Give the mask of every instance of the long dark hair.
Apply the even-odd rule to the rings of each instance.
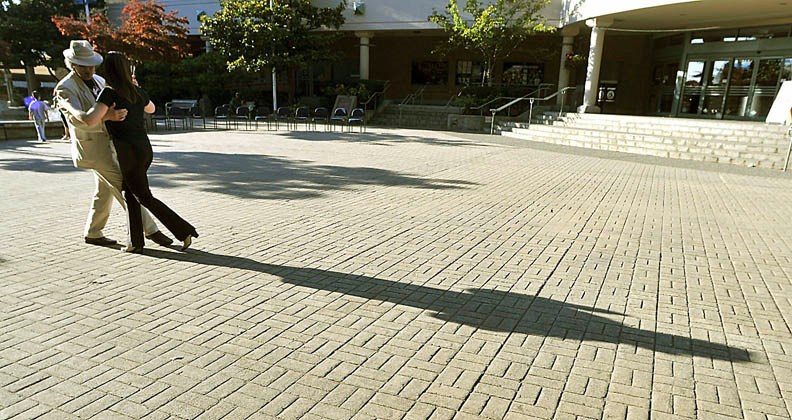
[[[118,51],[112,51],[106,54],[104,62],[106,77],[106,81],[108,85],[115,89],[119,96],[125,99],[131,103],[136,103],[142,99],[135,86],[132,79],[130,63],[124,54]]]

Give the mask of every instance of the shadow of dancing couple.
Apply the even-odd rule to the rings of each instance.
[[[583,341],[595,341],[618,344],[628,344],[662,353],[695,356],[735,362],[747,362],[751,360],[749,352],[745,349],[699,339],[631,327],[611,318],[624,317],[622,313],[525,294],[485,289],[468,289],[461,291],[452,291],[359,275],[319,269],[262,263],[249,258],[225,255],[196,250],[180,253],[149,249],[144,256],[252,271],[274,276],[289,284],[368,299],[384,301],[428,311],[438,319],[483,330],[541,336]]]

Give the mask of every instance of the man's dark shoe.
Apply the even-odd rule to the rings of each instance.
[[[85,243],[93,245],[104,246],[112,246],[117,244],[117,241],[115,240],[110,239],[106,237],[93,238],[85,237]]]
[[[146,238],[162,246],[167,246],[172,244],[173,240],[164,234],[160,231],[158,231],[146,236]]]

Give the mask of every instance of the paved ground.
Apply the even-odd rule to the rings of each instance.
[[[156,162],[150,173],[155,194],[198,227],[200,236],[188,252],[151,245],[143,256],[82,244],[81,232],[92,188],[91,174],[71,168],[66,143],[4,142],[0,153],[0,418],[376,418],[790,418],[792,401],[792,176],[763,170],[672,161],[535,145],[504,139],[418,131],[370,130],[368,134],[260,132],[155,134]],[[123,213],[116,206],[106,233],[121,240],[126,233]]]

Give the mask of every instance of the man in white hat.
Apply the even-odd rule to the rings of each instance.
[[[121,193],[122,177],[116,157],[112,142],[103,122],[92,126],[87,126],[69,112],[69,107],[59,106],[68,123],[71,141],[72,159],[76,167],[93,170],[96,186],[84,233],[85,243],[106,246],[116,245],[116,241],[105,237],[102,231],[106,225],[111,211],[113,197],[126,209],[125,202]],[[95,69],[103,60],[102,56],[94,51],[91,45],[86,40],[72,40],[69,49],[63,51],[66,65],[71,71],[56,86],[54,92],[59,104],[70,103],[72,107],[86,112],[96,104],[96,98],[105,85],[104,79],[95,74]],[[174,241],[161,232],[149,214],[143,209],[142,216],[145,236],[161,245],[169,245]],[[105,118],[116,121],[124,120],[127,110],[116,110],[112,107]]]

